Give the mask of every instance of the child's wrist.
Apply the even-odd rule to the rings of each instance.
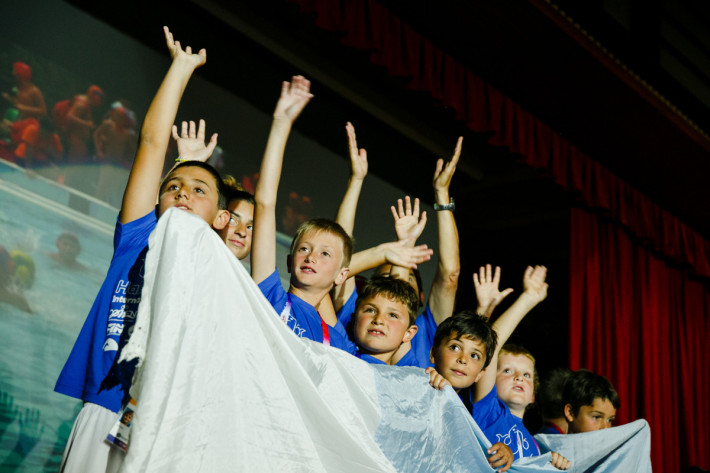
[[[440,205],[445,205],[450,203],[450,196],[448,190],[448,189],[444,190],[436,190],[435,195],[435,202]]]
[[[537,293],[530,291],[523,291],[519,297],[522,302],[532,307],[538,304],[542,300]]]

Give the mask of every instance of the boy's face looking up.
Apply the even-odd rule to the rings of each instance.
[[[575,415],[570,404],[565,405],[565,417],[568,422],[568,433],[577,433],[586,432],[604,429],[611,427],[615,418],[616,410],[609,399],[597,397],[594,400],[592,405],[584,405],[579,408],[579,412]]]
[[[483,367],[485,363],[486,349],[485,344],[478,340],[459,335],[455,332],[445,338],[431,351],[430,360],[435,366],[437,372],[450,382],[455,391],[470,387],[478,381],[484,372]]]
[[[309,288],[330,290],[334,284],[339,286],[346,280],[349,268],[343,266],[343,241],[333,233],[316,229],[311,229],[302,234],[294,246],[293,252],[289,257],[288,266],[292,275],[291,280],[292,285],[301,289]]]
[[[504,354],[500,354],[498,360],[498,364],[496,380],[497,397],[508,406],[512,413],[518,417],[522,417],[526,407],[534,401],[534,363],[530,358],[524,355]]]
[[[411,324],[411,318],[407,305],[403,302],[392,299],[383,294],[377,294],[359,302],[355,318],[354,341],[363,352],[387,362],[402,343],[410,341],[417,331],[417,327]]]
[[[228,223],[228,212],[219,209],[219,196],[214,176],[205,169],[195,166],[184,166],[174,170],[162,184],[159,201],[159,215],[163,214],[168,208],[175,207],[198,215],[215,229],[222,229]]]
[[[228,208],[230,215],[230,219],[228,225],[218,231],[220,236],[227,246],[230,251],[240,260],[245,259],[250,253],[252,242],[252,238],[254,206],[249,201],[243,200],[229,202]]]

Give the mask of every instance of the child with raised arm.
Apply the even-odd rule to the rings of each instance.
[[[194,70],[206,62],[205,49],[194,55],[189,46],[183,49],[166,27],[164,32],[172,63],[148,110],[141,130],[139,144],[125,192],[114,236],[114,254],[105,280],[84,325],[55,386],[55,391],[84,400],[84,405],[76,420],[62,459],[61,471],[70,472],[105,471],[110,447],[105,440],[108,432],[117,419],[125,394],[120,385],[108,390],[101,390],[100,386],[113,363],[125,325],[134,320],[142,289],[143,271],[149,236],[156,224],[157,217],[173,207],[195,214],[217,230],[228,224],[228,217],[219,174],[208,165],[200,161],[186,161],[174,167],[161,184],[160,178],[171,129],[181,97]],[[208,154],[195,158],[207,160]]]
[[[433,252],[425,245],[414,246],[410,240],[400,240],[393,242],[386,242],[371,248],[355,253],[351,259],[349,276],[345,283],[333,289],[333,305],[338,311],[338,317],[344,325],[348,324],[354,311],[357,298],[355,276],[363,272],[380,266],[387,263],[411,269],[416,269],[416,265],[429,260]],[[338,211],[336,220],[348,234],[352,236],[354,227],[357,205],[363,182],[368,170],[367,153],[365,149],[358,147],[354,126],[348,121],[346,128],[351,166],[351,174],[346,191]],[[426,220],[425,214],[422,218],[421,230],[423,230]]]
[[[453,314],[460,270],[459,245],[458,231],[453,212],[455,208],[453,200],[450,196],[449,188],[461,154],[463,137],[459,137],[452,158],[448,161],[438,158],[432,182],[435,193],[435,202],[434,207],[437,216],[438,234],[438,252],[437,267],[424,311],[417,319],[418,334],[412,340],[403,344],[393,358],[398,363],[410,351],[414,351],[414,358],[421,364],[427,364],[437,326]],[[410,219],[407,225],[408,202],[405,202],[404,215],[400,203],[396,210],[392,208],[399,240],[410,240],[412,246],[423,230],[420,223]],[[414,270],[394,266],[389,270],[392,276],[418,283],[418,292],[422,291],[420,282]],[[381,268],[379,272],[387,271],[387,268]]]
[[[321,303],[333,287],[343,283],[348,275],[348,266],[352,253],[352,239],[337,223],[326,219],[312,219],[299,226],[291,246],[288,265],[291,274],[289,292],[283,291],[276,266],[276,200],[286,142],[293,123],[311,98],[310,82],[301,76],[294,76],[291,82],[283,82],[281,93],[274,112],[272,126],[265,151],[255,192],[254,230],[252,248],[252,277],[284,322],[299,336],[339,348],[354,355],[355,347],[348,338],[342,325],[336,320],[325,321],[318,312]]]
[[[491,442],[501,441],[510,446],[516,459],[540,454],[539,446],[523,424],[523,416],[527,407],[534,401],[534,392],[536,376],[533,356],[522,347],[504,345],[523,317],[539,303],[546,298],[548,286],[545,281],[547,269],[543,266],[529,267],[525,270],[523,281],[524,291],[508,310],[497,319],[493,325],[498,338],[490,365],[469,393],[462,396],[464,403],[470,407],[474,419]],[[491,278],[489,266],[486,273],[482,269],[479,277],[473,276],[477,294],[487,292],[498,293],[498,277]],[[565,469],[569,468],[570,462],[556,452],[552,452],[552,463],[556,468]],[[491,312],[479,302],[479,310],[485,314]],[[499,296],[489,298],[498,302],[503,298]]]

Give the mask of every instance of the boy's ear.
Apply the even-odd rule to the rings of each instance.
[[[226,210],[219,210],[212,224],[212,227],[217,230],[221,230],[225,228],[229,222],[230,218],[230,213]]]
[[[569,422],[570,423],[574,421],[575,416],[573,414],[572,404],[566,404],[564,407],[564,415],[568,423]]]
[[[478,374],[475,379],[474,384],[477,383],[484,374],[485,373],[487,368],[483,368],[485,369],[480,370]]]
[[[403,338],[402,343],[405,343],[411,341],[412,339],[416,334],[419,328],[415,325],[411,325],[406,331]]]
[[[435,347],[432,347],[430,350],[430,363],[435,364],[435,356],[434,358]]]
[[[350,271],[349,267],[343,267],[338,274],[334,282],[335,286],[338,286],[344,283],[347,279]]]

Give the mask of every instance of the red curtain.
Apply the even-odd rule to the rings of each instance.
[[[707,400],[710,387],[707,364],[710,360],[710,345],[706,339],[710,325],[710,291],[707,286],[691,278],[687,271],[673,267],[630,237],[622,227],[585,210],[574,208],[571,217],[570,298],[570,341],[571,369],[583,367],[608,376],[618,391],[621,399],[618,421],[622,424],[642,416],[649,422],[652,432],[652,455],[654,471],[677,472],[681,466],[710,465],[710,436],[708,429],[710,410]]]
[[[710,243],[634,188],[583,153],[519,105],[488,84],[374,0],[288,0],[316,16],[315,23],[325,30],[339,32],[342,44],[371,52],[370,61],[385,68],[389,74],[408,78],[407,88],[428,92],[434,101],[453,108],[457,120],[463,120],[474,132],[493,132],[489,142],[520,155],[527,164],[546,170],[558,184],[573,193],[594,213],[579,209],[573,209],[571,268],[571,368],[585,367],[610,377],[622,397],[621,423],[644,416],[652,427],[652,460],[656,471],[672,472],[684,465],[696,464],[710,469],[710,411],[706,400],[710,387],[708,341],[710,313]],[[704,284],[692,278],[703,277]]]

